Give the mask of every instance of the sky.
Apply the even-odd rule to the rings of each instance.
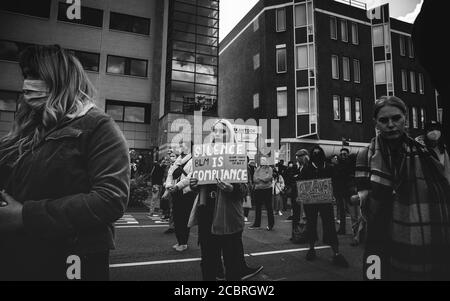
[[[220,30],[219,37],[221,41],[238,23],[259,0],[220,0]],[[411,23],[413,23],[420,11],[423,1],[424,0],[358,0],[366,3],[369,9],[386,3],[390,3],[390,13],[392,17]]]

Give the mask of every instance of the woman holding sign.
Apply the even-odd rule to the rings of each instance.
[[[263,267],[253,268],[247,267],[244,257],[244,253],[242,239],[242,235],[244,227],[243,202],[243,198],[246,194],[245,184],[232,184],[216,178],[217,184],[211,184],[199,186],[199,181],[195,178],[191,178],[190,183],[192,189],[199,191],[199,196],[193,209],[191,216],[190,227],[196,222],[192,220],[196,217],[199,229],[199,239],[202,256],[201,264],[203,280],[208,281],[215,281],[217,276],[220,272],[220,264],[222,253],[226,272],[226,279],[232,281],[241,280],[245,280],[255,275],[261,271]],[[232,124],[225,120],[219,120],[212,126],[213,143],[226,143],[230,141],[234,143],[234,132]]]

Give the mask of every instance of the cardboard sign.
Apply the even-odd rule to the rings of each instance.
[[[216,178],[229,183],[248,183],[247,166],[247,156],[245,144],[241,143],[218,143],[214,144],[208,144],[194,145],[193,150],[192,162],[193,164],[193,173],[192,177],[199,180],[199,185],[212,184],[218,183],[217,182]]]
[[[333,193],[332,180],[328,178],[326,179],[318,179],[302,181],[297,181],[298,196],[297,201],[301,202],[304,204],[318,204],[331,203],[333,200]]]

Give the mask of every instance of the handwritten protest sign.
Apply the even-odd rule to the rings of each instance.
[[[318,179],[302,181],[297,182],[298,196],[297,200],[305,204],[316,204],[331,203],[333,199],[333,191],[332,182],[330,178],[326,179]]]
[[[217,183],[216,178],[229,183],[247,183],[248,179],[247,170],[247,157],[245,144],[241,143],[218,143],[214,144],[208,144],[194,145],[193,150],[193,173],[192,177],[199,179],[199,185],[201,185]]]

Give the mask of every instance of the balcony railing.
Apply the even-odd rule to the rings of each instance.
[[[367,4],[360,1],[354,0],[334,0],[337,2],[343,3],[348,5],[356,7],[362,9],[367,10]]]

